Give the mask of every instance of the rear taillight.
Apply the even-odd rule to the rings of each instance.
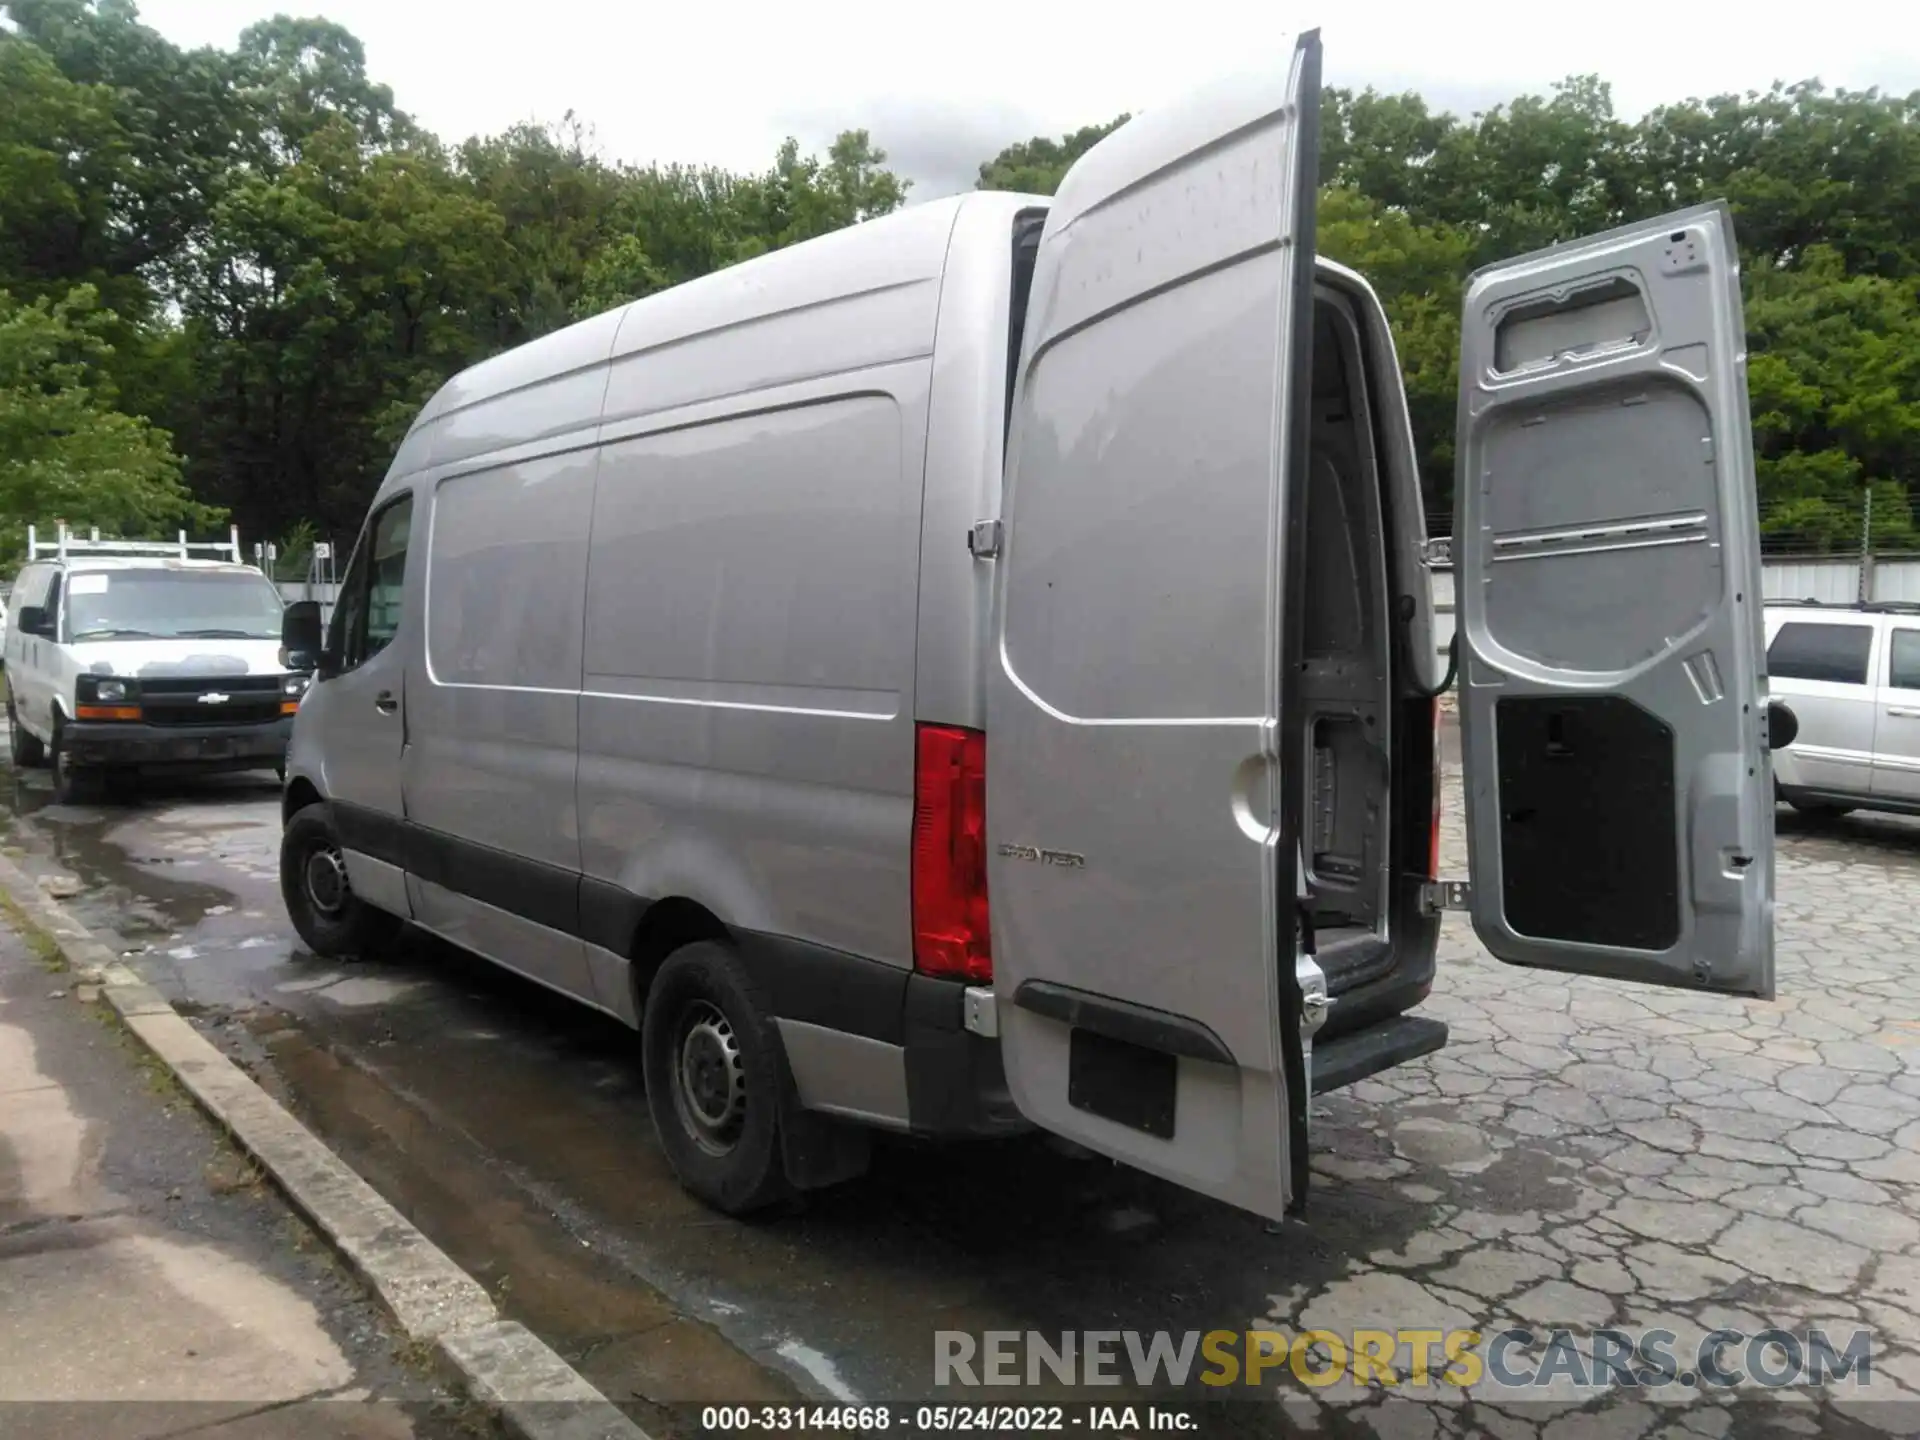
[[[1440,873],[1440,858],[1442,799],[1441,790],[1443,769],[1442,764],[1442,714],[1440,702],[1437,698],[1433,701],[1432,716],[1433,776],[1432,781],[1432,813],[1427,878],[1437,880]]]
[[[923,724],[917,727],[912,872],[912,918],[915,968],[922,973],[984,984],[992,980],[987,894],[985,810],[985,735],[979,731]]]

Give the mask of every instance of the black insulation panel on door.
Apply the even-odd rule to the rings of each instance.
[[[1508,926],[1526,937],[1650,951],[1667,950],[1681,938],[1680,867],[1673,730],[1655,715],[1618,696],[1509,698],[1497,701],[1495,712],[1503,909]]]

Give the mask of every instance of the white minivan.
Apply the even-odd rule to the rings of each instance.
[[[141,772],[189,772],[283,767],[294,710],[311,677],[280,664],[284,602],[262,570],[242,562],[237,530],[222,542],[145,541],[75,536],[61,523],[45,541],[29,526],[28,559],[13,583],[4,646],[11,761],[16,769],[50,765],[57,801],[98,799],[111,781]]]
[[[1054,198],[978,192],[916,207],[681,285],[503,354],[451,379],[417,417],[372,505],[327,636],[312,606],[290,608],[286,648],[317,671],[295,726],[284,806],[283,893],[302,936],[325,954],[365,948],[406,920],[639,1028],[649,1104],[665,1150],[689,1189],[732,1212],[857,1171],[870,1129],[957,1136],[1036,1126],[1248,1210],[1278,1217],[1306,1198],[1308,1096],[1437,1048],[1446,1027],[1412,1012],[1431,990],[1440,910],[1463,904],[1491,952],[1515,964],[1764,998],[1773,992],[1773,810],[1741,300],[1729,213],[1709,205],[1514,260],[1476,275],[1466,293],[1458,440],[1459,698],[1473,883],[1438,884],[1438,758],[1429,548],[1401,379],[1385,314],[1364,279],[1313,252],[1320,42],[1307,35],[1285,74],[1217,87],[1129,122],[1077,161]]]
[[[1920,605],[1896,602],[1842,604],[1773,600],[1764,609],[1770,679],[1777,694],[1791,704],[1800,728],[1792,747],[1778,758],[1775,772],[1776,794],[1802,813],[1835,816],[1860,808],[1908,814],[1920,813]]]

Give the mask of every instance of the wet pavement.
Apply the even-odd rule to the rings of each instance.
[[[1912,1431],[1920,1385],[1920,1026],[1910,971],[1920,947],[1920,823],[1866,815],[1815,824],[1781,811],[1778,1000],[1771,1004],[1627,987],[1501,967],[1450,917],[1431,1013],[1453,1026],[1446,1051],[1315,1103],[1315,1194],[1307,1223],[1277,1227],[1037,1138],[953,1148],[881,1143],[870,1176],[752,1225],[713,1215],[680,1192],[650,1131],[631,1033],[432,941],[412,938],[373,964],[325,964],[298,948],[277,897],[278,792],[270,774],[151,786],[116,809],[55,807],[32,771],[14,785],[18,863],[79,882],[69,907],[244,1062],[441,1245],[611,1397],[673,1432],[675,1402],[788,1398],[909,1399],[933,1396],[934,1331],[1303,1329],[1665,1326],[1689,1346],[1714,1326],[1873,1331],[1872,1399],[1841,1391],[1742,1417],[1738,1429]],[[1576,1413],[1447,1387],[1289,1386],[1287,1414],[1296,1424],[1380,1434],[1593,1434],[1724,1433],[1733,1418],[1684,1387],[1605,1396]],[[1462,866],[1457,782],[1450,779],[1445,849]]]
[[[446,1390],[373,1300],[277,1197],[260,1172],[198,1113],[184,1092],[99,1002],[80,1003],[72,974],[54,965],[0,918],[0,1431],[12,1440],[166,1440],[191,1434],[213,1440],[469,1440],[478,1417]]]

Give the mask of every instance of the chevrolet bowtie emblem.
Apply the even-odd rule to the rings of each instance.
[[[230,696],[226,693],[214,691],[202,693],[198,698],[198,703],[205,705],[225,704],[230,700]]]

